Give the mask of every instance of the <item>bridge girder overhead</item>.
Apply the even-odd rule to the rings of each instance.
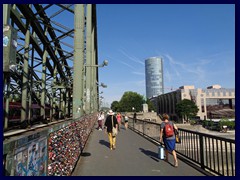
[[[23,84],[23,75],[28,78],[27,89],[27,94],[26,101],[29,103],[36,103],[40,104],[44,107],[45,103],[52,103],[53,107],[57,106],[66,114],[72,114],[73,75],[73,66],[75,49],[74,48],[74,4],[9,4],[10,16],[5,18],[8,25],[10,25],[17,30],[17,39],[18,45],[16,49],[17,53],[16,64],[15,70],[11,70],[8,72],[4,72],[4,77],[6,80],[4,86],[4,98],[11,101],[15,95],[18,96],[17,101],[21,101],[22,99],[21,95]],[[25,53],[29,53],[27,68],[28,67],[27,74],[23,72]],[[27,37],[25,36],[28,30],[30,33],[30,41],[28,49],[24,48],[24,45]],[[26,118],[30,112],[30,108],[25,108]],[[6,92],[10,90],[13,92],[11,100],[8,93]],[[43,90],[46,94],[44,101],[40,99],[43,95]],[[94,12],[94,23],[96,23],[96,12]],[[97,54],[93,62],[98,63]],[[44,53],[46,58],[46,63],[43,63]],[[42,79],[44,73],[47,79]],[[61,103],[65,100],[64,107]],[[46,66],[46,70],[42,70],[44,66]],[[98,72],[95,78],[98,79]],[[86,39],[84,36],[84,44]],[[93,25],[96,29],[96,24]],[[97,48],[96,43],[94,48]],[[84,63],[87,61],[84,58]],[[54,108],[52,112],[54,114]],[[22,119],[23,122],[26,119]],[[86,46],[84,52],[86,51]],[[84,56],[86,58],[85,53]]]

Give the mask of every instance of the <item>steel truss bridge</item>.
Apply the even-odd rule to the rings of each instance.
[[[33,103],[40,105],[40,113],[42,117],[46,117],[45,110],[46,103],[52,106],[50,116],[54,115],[57,106],[65,115],[75,118],[82,116],[84,114],[89,114],[97,111],[99,107],[99,95],[98,68],[108,64],[98,65],[97,33],[96,10],[96,5],[92,4],[3,4],[3,48],[4,52],[3,59],[3,71],[4,81],[3,85],[4,103],[4,129],[8,129],[9,104],[13,101],[17,101],[21,103],[21,122],[28,122],[32,116],[31,108]]]

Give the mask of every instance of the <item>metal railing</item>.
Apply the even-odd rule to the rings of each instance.
[[[210,173],[214,175],[227,176],[235,176],[235,140],[208,134],[198,132],[179,128],[179,134],[181,138],[181,143],[176,143],[176,150],[178,154],[189,160],[203,170]],[[143,120],[138,119],[134,120],[131,118],[129,118],[129,127],[141,135],[146,137],[160,145],[159,139],[160,133],[160,124],[154,122]]]

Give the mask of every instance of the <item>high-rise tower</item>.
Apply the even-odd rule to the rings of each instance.
[[[147,98],[151,98],[162,94],[164,93],[163,80],[163,65],[162,58],[158,57],[152,57],[145,60],[145,70],[146,88],[146,96]]]

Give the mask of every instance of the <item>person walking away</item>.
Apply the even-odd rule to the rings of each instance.
[[[125,115],[124,118],[124,122],[125,130],[129,129],[128,128],[128,116]]]
[[[102,127],[103,122],[104,118],[104,115],[102,111],[98,114],[98,130],[102,131],[103,128]]]
[[[118,131],[120,132],[121,123],[122,117],[122,116],[118,111],[116,118],[117,118],[118,126]]]
[[[114,115],[113,111],[111,110],[109,110],[109,112],[104,124],[105,126],[105,133],[109,134],[108,135],[110,146],[111,151],[112,149],[116,149],[116,136],[113,136],[112,134],[112,130],[113,126],[117,128],[118,130],[118,124],[117,119]]]
[[[136,119],[137,115],[135,111],[134,114],[133,118],[135,123],[136,123]]]
[[[175,138],[174,129],[178,130],[177,126],[171,121],[169,120],[169,116],[167,114],[163,114],[163,122],[161,123],[160,136],[160,143],[164,142],[165,148],[165,152],[166,158],[165,156],[165,161],[168,162],[168,154],[169,152],[172,153],[174,160],[174,166],[177,167],[178,167],[178,162],[176,153],[175,148],[176,142]]]

